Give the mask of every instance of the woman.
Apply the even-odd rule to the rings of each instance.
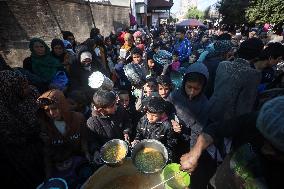
[[[23,61],[23,68],[27,70],[31,73],[38,77],[37,81],[34,82],[39,89],[43,90],[43,91],[47,89],[49,84],[50,84],[58,71],[64,69],[62,64],[56,59],[51,55],[50,50],[46,43],[42,40],[38,38],[35,38],[31,39],[29,47],[31,52],[31,56],[27,58]]]
[[[9,188],[34,188],[41,183],[44,178],[44,173],[43,154],[42,152],[43,146],[39,136],[40,130],[36,114],[38,109],[37,106],[36,101],[38,94],[34,87],[28,85],[27,81],[20,73],[7,70],[0,72],[0,119],[0,165],[2,173],[1,176],[1,181],[5,186],[9,186]]]

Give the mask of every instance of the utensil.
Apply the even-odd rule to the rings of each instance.
[[[176,173],[174,174],[176,175],[174,175],[168,179],[164,181],[163,181],[160,183],[150,188],[150,189],[154,189],[166,183],[174,178],[180,174],[182,173],[178,172]]]
[[[112,140],[111,140],[104,144],[100,150],[100,156],[103,162],[109,166],[114,167],[121,165],[126,157],[128,153],[128,146],[126,142],[122,140],[118,139],[114,139]],[[126,151],[125,155],[122,159],[112,162],[109,161],[104,158],[104,153],[105,155],[107,148],[108,150],[111,146],[115,146],[113,145],[121,145]]]

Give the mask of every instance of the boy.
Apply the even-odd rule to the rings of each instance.
[[[143,60],[143,51],[140,49],[136,47],[136,48],[133,49],[131,53],[133,61],[130,63],[135,64],[139,65],[139,66],[141,69],[143,73],[143,75],[146,75],[146,67]]]
[[[99,152],[101,147],[107,142],[112,139],[116,139],[129,140],[129,137],[132,126],[128,115],[126,111],[121,107],[116,105],[116,96],[114,92],[100,89],[94,94],[93,99],[93,108],[92,117],[89,118],[87,122],[87,130],[85,131],[86,137],[88,144],[89,156],[89,160],[97,164],[101,164]]]
[[[145,105],[149,100],[152,97],[156,97],[158,96],[157,87],[158,86],[157,83],[156,79],[152,77],[150,77],[146,79],[146,83],[143,87],[143,90],[139,91],[142,93],[136,95],[137,97],[136,104],[135,104],[137,112],[138,111],[142,111],[143,113],[143,109]]]
[[[168,97],[173,90],[174,88],[173,84],[169,76],[165,75],[162,75],[157,78],[158,88],[158,92],[161,97],[165,100],[167,100]]]
[[[144,139],[155,139],[163,143],[168,150],[169,154],[169,157],[172,157],[172,150],[173,150],[175,146],[177,141],[175,136],[174,131],[166,113],[166,106],[165,102],[162,98],[156,97],[154,97],[149,100],[146,111],[146,115],[141,118],[139,123],[138,123],[136,136],[134,141],[130,144],[134,145],[138,143],[140,141]]]
[[[83,114],[86,120],[91,116],[91,109],[89,105],[88,104],[87,95],[86,97],[85,93],[79,90],[75,90],[71,92],[67,95],[67,101],[68,101],[70,105],[70,109],[74,111],[79,112]]]
[[[156,63],[153,57],[153,55],[149,54],[147,54],[147,64],[148,72],[147,77],[156,77],[161,75],[163,71],[163,66],[160,64]]]
[[[118,92],[118,104],[125,108],[130,118],[132,125],[134,128],[131,130],[133,131],[132,136],[134,137],[135,135],[136,127],[138,123],[138,122],[142,116],[140,112],[135,109],[135,107],[130,105],[130,97],[129,92],[125,90],[122,90]]]

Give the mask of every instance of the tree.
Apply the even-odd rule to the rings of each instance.
[[[260,24],[267,23],[272,23],[276,24],[280,23],[284,21],[284,5],[283,0],[251,0],[249,6],[249,7],[246,11],[246,16],[249,22],[260,23]]]
[[[204,19],[210,19],[210,14],[211,6],[208,6],[204,11]]]
[[[200,10],[197,9],[197,7],[190,7],[192,8],[188,9],[186,17],[189,18],[203,19],[204,17],[204,12]]]
[[[249,4],[249,0],[222,0],[219,5],[219,11],[222,16],[222,22],[225,24],[232,24],[230,25],[237,24],[241,24],[246,23],[245,11]]]

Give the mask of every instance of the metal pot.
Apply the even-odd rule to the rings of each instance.
[[[128,153],[128,146],[126,142],[122,140],[118,139],[115,139],[111,140],[106,143],[101,147],[100,151],[100,155],[103,162],[109,166],[113,167],[120,166],[122,164]],[[111,146],[113,145],[120,145],[124,147],[126,151],[125,156],[120,160],[114,162],[110,162],[104,159],[104,154],[106,153],[106,149],[107,149]]]
[[[156,173],[160,171],[166,166],[168,159],[168,152],[165,146],[160,142],[156,140],[152,139],[145,139],[143,140],[134,146],[132,151],[131,158],[133,162],[133,163],[140,172],[148,174],[151,173]],[[149,172],[144,170],[140,170],[135,164],[135,158],[138,152],[142,150],[147,147],[152,148],[156,150],[162,154],[165,160],[163,166],[159,169],[154,170],[156,171]]]

